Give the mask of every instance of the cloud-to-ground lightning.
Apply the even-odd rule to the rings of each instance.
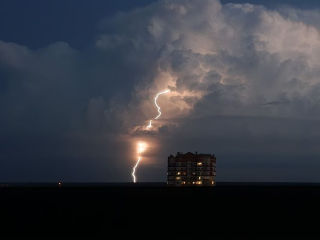
[[[140,156],[138,159],[138,160],[133,169],[132,175],[133,177],[133,182],[136,183],[136,180],[135,171],[138,166],[139,162],[140,164],[141,158]]]
[[[133,168],[132,175],[134,184],[135,182],[136,184],[136,177],[135,175],[136,169],[138,166],[141,160],[141,158],[140,153],[144,152],[147,146],[145,143],[139,142],[138,145],[138,151],[137,149],[138,155],[138,160]],[[169,93],[170,91],[171,90],[166,90],[162,92],[159,92],[156,96],[154,100],[154,102],[157,108],[158,112],[159,113],[157,117],[154,118],[154,120],[157,120],[161,115],[161,109],[157,103],[158,97],[163,94]],[[152,122],[153,120],[150,120],[149,125],[148,124],[147,129],[151,128],[152,126]]]
[[[166,90],[157,94],[154,100],[154,102],[157,108],[158,112],[159,113],[157,117],[153,118],[156,120],[160,117],[162,113],[161,114],[161,109],[157,103],[157,100],[160,95],[165,94],[170,92],[170,90]],[[153,120],[150,120],[149,125],[148,124],[147,129],[152,127],[152,124]]]
[[[147,146],[147,144],[143,142],[139,142],[138,145],[137,152],[139,156],[138,155],[138,160],[134,167],[132,172],[133,182],[136,183],[136,178],[135,173],[136,169],[138,166],[141,160],[141,158],[140,154],[144,152],[146,150]]]

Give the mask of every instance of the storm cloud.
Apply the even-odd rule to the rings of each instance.
[[[33,50],[16,44],[0,41],[0,181],[131,181],[130,170],[135,161],[134,146],[136,140],[150,141],[153,147],[147,153],[145,162],[139,170],[140,181],[166,181],[166,156],[177,151],[193,151],[215,153],[218,159],[218,176],[220,181],[320,181],[316,170],[320,168],[318,160],[320,153],[316,144],[320,138],[319,122],[320,98],[320,54],[319,25],[320,11],[281,7],[274,9],[248,4],[222,4],[216,0],[165,0],[128,12],[117,13],[114,17],[102,20],[99,27],[102,32],[86,50],[77,50],[62,42],[54,43],[42,49]],[[153,99],[156,93],[169,88],[171,93],[161,97],[158,102],[162,107],[162,118],[155,123],[157,127],[155,131],[146,131],[143,126],[158,114]]]

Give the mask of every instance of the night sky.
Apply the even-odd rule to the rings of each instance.
[[[264,182],[320,182],[320,89],[320,1],[264,0],[251,1],[181,0],[152,1],[148,0],[97,0],[93,1],[59,0],[0,0],[0,182],[132,182],[131,174],[132,168],[137,160],[137,143],[142,141],[148,144],[137,173],[137,180],[147,182],[166,181],[167,156],[179,152],[215,153],[217,159],[217,181]],[[157,93],[170,88],[171,93],[160,96],[158,101],[163,115],[154,124],[154,128],[146,130],[149,121],[158,115],[153,99]]]

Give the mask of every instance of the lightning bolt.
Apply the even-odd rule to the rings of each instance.
[[[141,157],[139,157],[138,160],[133,169],[132,175],[134,183],[136,183],[136,178],[135,173],[136,169],[138,166],[141,160]]]
[[[171,90],[166,90],[162,92],[159,92],[156,96],[154,100],[154,102],[157,108],[159,114],[158,115],[156,118],[153,118],[156,120],[160,117],[162,113],[161,114],[161,109],[157,103],[158,97],[163,94],[169,93],[170,91]],[[152,124],[153,120],[150,120],[149,124],[146,128],[148,129],[152,127]]]
[[[171,90],[166,90],[162,92],[159,92],[156,96],[154,100],[154,102],[157,108],[158,112],[159,113],[157,117],[154,118],[154,120],[156,120],[160,117],[162,113],[161,114],[161,109],[157,103],[158,97],[163,94],[169,93],[170,91]],[[141,160],[141,157],[138,155],[139,156],[138,159],[138,160],[133,168],[132,175],[134,184],[135,182],[136,184],[136,179],[135,172]],[[138,153],[139,154],[145,151],[146,147],[145,143],[138,143]],[[146,128],[148,129],[152,127],[152,124],[153,120],[150,120],[149,124]]]

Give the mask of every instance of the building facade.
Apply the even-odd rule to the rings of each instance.
[[[215,186],[216,182],[215,180],[216,176],[216,159],[215,155],[207,154],[203,154],[193,153],[189,152],[184,154],[179,151],[175,157],[171,155],[168,158],[167,183],[168,186]]]

